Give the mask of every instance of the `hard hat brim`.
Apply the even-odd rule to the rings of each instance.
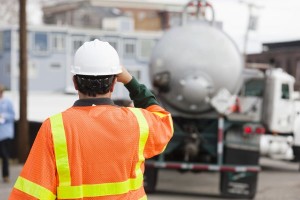
[[[78,70],[79,69],[81,68],[74,66],[72,66],[71,73],[75,75],[83,75],[98,76],[115,75],[122,73],[122,69],[121,66],[115,67],[119,69],[116,69],[111,71],[103,72],[104,71],[98,72],[86,72]]]

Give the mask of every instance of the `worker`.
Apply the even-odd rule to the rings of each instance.
[[[2,160],[2,176],[4,184],[9,182],[9,162],[11,142],[14,136],[14,126],[15,114],[14,110],[13,105],[10,99],[6,98],[3,94],[5,89],[4,85],[0,84],[0,157]]]
[[[117,199],[128,200],[147,199],[143,185],[144,161],[148,158],[155,156],[163,151],[173,134],[173,126],[170,114],[159,105],[154,95],[143,85],[138,82],[125,68],[121,66],[118,54],[109,43],[97,40],[86,42],[76,51],[72,68],[74,86],[78,93],[79,98],[73,106],[61,113],[52,116],[43,122],[21,173],[17,180],[9,198],[11,200],[31,200],[40,199],[44,200],[63,199],[80,199],[99,200],[106,199],[110,200]],[[123,83],[129,92],[130,97],[134,103],[135,107],[121,107],[114,104],[111,98],[116,82]]]

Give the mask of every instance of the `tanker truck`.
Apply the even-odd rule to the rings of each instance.
[[[158,156],[146,162],[145,181],[144,185],[147,192],[155,192],[159,169],[172,169],[181,172],[196,172],[211,171],[220,172],[220,191],[221,195],[233,197],[251,198],[255,196],[258,178],[261,139],[267,131],[269,136],[281,136],[288,140],[286,136],[292,136],[291,125],[294,117],[292,105],[293,79],[282,70],[274,69],[265,70],[253,69],[245,69],[244,58],[231,38],[214,24],[203,19],[198,18],[185,23],[181,26],[172,28],[165,32],[154,48],[149,65],[151,78],[154,90],[159,101],[172,114],[174,125],[174,135],[164,152]],[[265,147],[264,152],[271,152],[272,147]],[[205,6],[210,6],[207,2]]]

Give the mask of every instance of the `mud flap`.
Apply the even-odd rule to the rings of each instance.
[[[250,199],[254,198],[256,191],[257,183],[257,179],[258,177],[257,172],[222,172],[221,175],[221,191],[222,195],[230,197],[243,198],[250,198]]]
[[[246,172],[221,172],[220,183],[220,190],[223,195],[228,197],[239,198],[247,198],[251,199],[255,197],[256,192],[258,177],[258,172],[250,172],[244,171]],[[236,165],[258,165],[259,152],[255,151],[239,149],[229,148],[225,148],[225,164]]]

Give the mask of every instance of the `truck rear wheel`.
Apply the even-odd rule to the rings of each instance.
[[[158,176],[158,169],[153,167],[147,167],[145,168],[144,179],[144,188],[147,194],[148,193],[154,193],[156,189],[157,180]]]

